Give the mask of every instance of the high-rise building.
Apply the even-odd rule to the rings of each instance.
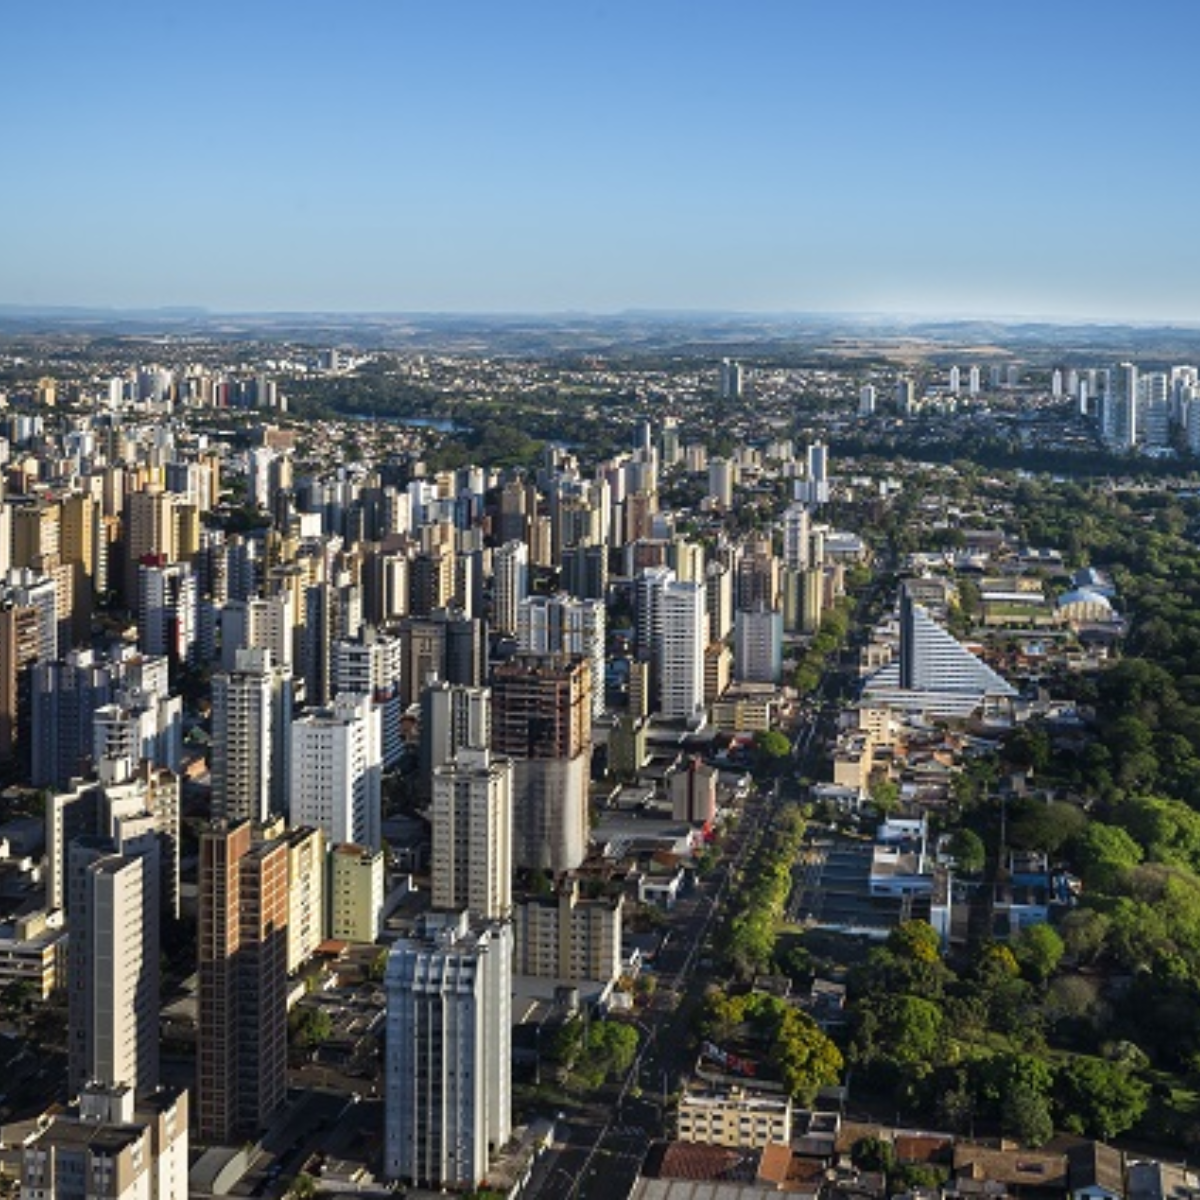
[[[623,898],[620,894],[584,898],[581,894],[578,878],[570,877],[560,882],[553,894],[524,897],[516,906],[513,920],[515,974],[576,983],[585,981],[607,983],[615,980],[621,975],[622,958]]]
[[[51,555],[58,557],[60,548],[60,506],[39,501],[12,504],[11,512],[12,534],[11,567],[25,569],[40,569],[44,560]]]
[[[198,614],[196,579],[189,564],[183,563],[170,564],[160,559],[144,559],[138,567],[137,582],[139,647],[144,654],[166,656],[173,664],[191,664],[196,658]]]
[[[421,697],[421,710],[418,778],[430,787],[435,770],[453,761],[460,748],[480,749],[488,747],[491,741],[491,693],[489,689],[469,687],[438,681],[426,688]]]
[[[139,565],[147,556],[168,565],[178,560],[178,533],[176,511],[177,497],[158,488],[132,492],[125,501],[124,521],[126,568],[123,581],[126,596],[130,601],[137,595]]]
[[[400,622],[403,662],[401,681],[401,702],[406,707],[419,701],[422,690],[435,680],[475,687],[483,686],[488,672],[487,625],[482,619],[465,616],[460,610],[444,609],[423,618],[409,617]]]
[[[342,692],[330,708],[309,710],[293,722],[290,785],[290,820],[293,825],[311,825],[323,830],[330,844],[352,843],[378,850],[381,845],[381,788],[382,766],[380,714],[368,696]]]
[[[562,557],[562,581],[564,590],[573,596],[583,599],[605,600],[608,587],[608,547],[602,543],[581,542],[564,550]]]
[[[800,503],[792,503],[783,513],[783,560],[785,568],[794,569],[803,569],[809,565],[809,513],[807,507]]]
[[[732,508],[734,491],[737,478],[737,464],[731,460],[719,457],[715,457],[708,462],[708,493],[714,504],[726,511]]]
[[[498,633],[517,634],[519,606],[529,593],[529,550],[525,542],[511,541],[499,547],[493,555],[494,585],[491,628]]]
[[[507,919],[511,912],[513,817],[513,761],[490,753],[487,749],[460,749],[453,761],[434,770],[431,813],[432,833],[432,904],[439,909],[469,909],[473,915],[491,920]]]
[[[672,804],[673,820],[706,825],[716,820],[718,770],[694,755],[678,768],[669,773],[666,781]]]
[[[661,682],[661,713],[668,719],[684,720],[690,725],[703,725],[705,717],[704,692],[704,649],[708,640],[705,583],[668,582],[661,592],[661,639],[657,656]]]
[[[675,417],[667,417],[664,422],[661,433],[661,460],[664,468],[670,468],[678,464],[682,456],[679,434],[678,423]]]
[[[877,390],[874,385],[867,384],[860,389],[858,415],[862,417],[869,417],[875,414],[877,402]]]
[[[326,840],[323,832],[318,828],[304,827],[284,830],[280,821],[279,827],[271,830],[286,843],[288,859],[287,971],[290,976],[314,954],[326,937],[328,926],[326,896]]]
[[[735,608],[734,595],[734,572],[725,562],[713,561],[707,564],[704,575],[706,606],[709,622],[709,638],[719,642],[729,636],[733,629]]]
[[[760,603],[756,608],[739,610],[736,616],[734,640],[734,659],[736,678],[745,682],[779,683],[782,677],[783,614]]]
[[[270,649],[272,662],[291,671],[293,664],[295,644],[293,609],[289,599],[284,593],[265,598],[259,597],[246,600],[229,600],[222,606],[220,614],[221,632],[221,660],[224,670],[233,670],[237,650],[251,648]]]
[[[805,633],[817,633],[825,611],[825,581],[823,569],[819,566],[814,566],[804,570],[801,575],[800,592],[800,630]]]
[[[592,684],[589,664],[585,660],[566,655],[540,655],[519,653],[508,661],[497,665],[492,679],[492,748],[498,754],[514,758],[571,758],[590,749],[590,695]]]
[[[743,548],[737,562],[735,574],[735,603],[738,610],[751,609],[763,604],[772,609],[777,606],[779,597],[781,564],[774,554],[769,538],[751,538]]]
[[[511,1133],[511,1005],[512,935],[508,923],[473,922],[465,913],[427,914],[416,938],[397,940],[390,954],[384,983],[387,1000],[385,1100],[385,1174],[414,1186],[474,1190],[486,1179],[490,1150],[502,1147]]]
[[[435,611],[452,603],[455,589],[455,557],[452,546],[442,543],[431,546],[414,556],[409,564],[409,593],[408,610],[414,617],[427,617]]]
[[[401,638],[380,633],[374,626],[365,626],[359,638],[338,640],[333,647],[332,675],[334,697],[344,692],[369,695],[380,716],[382,761],[385,771],[396,765],[403,753],[401,682],[403,667],[403,644]]]
[[[1137,416],[1137,442],[1148,450],[1161,450],[1169,448],[1171,433],[1171,396],[1168,376],[1161,372],[1142,373],[1138,379]]]
[[[1119,365],[1111,377],[1110,387],[1105,390],[1102,403],[1101,432],[1102,439],[1109,448],[1118,452],[1132,451],[1139,441],[1138,412],[1139,375],[1137,366],[1125,361]]]
[[[94,716],[97,710],[111,701],[115,675],[109,663],[98,662],[92,650],[72,651],[65,661],[35,663],[30,667],[31,751],[30,783],[38,787],[65,788],[73,777],[84,775],[92,757]]]
[[[382,929],[385,892],[385,864],[383,851],[372,852],[361,846],[343,845],[334,848],[330,855],[330,937],[335,940],[372,944],[377,940]]]
[[[201,834],[198,895],[199,909],[199,1006],[197,1090],[198,1132],[204,1140],[228,1145],[259,1133],[286,1099],[288,853],[283,841],[253,843],[250,823],[216,823]]]
[[[234,671],[216,673],[212,681],[212,813],[217,819],[265,821],[270,813],[283,813],[288,795],[289,745],[292,727],[292,680],[289,672],[273,666],[270,650],[256,648],[237,650]]]
[[[733,360],[726,358],[721,361],[718,382],[718,395],[721,400],[736,400],[741,398],[744,385],[744,373],[741,364]]]
[[[674,571],[664,565],[642,569],[635,582],[635,643],[638,657],[650,662],[661,633],[661,594],[666,585],[675,578]]]
[[[591,673],[588,661],[561,655],[544,656],[521,654],[495,668],[492,684],[492,750],[514,760],[514,861],[517,867],[559,872],[576,868],[585,857],[588,831],[588,791],[591,751]]]
[[[588,659],[593,677],[591,717],[600,718],[605,711],[603,683],[605,668],[606,628],[606,607],[600,600],[580,600],[562,593],[552,596],[531,596],[521,602],[518,612],[518,644],[521,651],[539,654],[561,653]]]
[[[0,606],[0,761],[12,761],[23,755],[19,742],[20,725],[24,723],[21,714],[21,696],[29,667],[39,656],[40,647],[38,610],[29,605],[15,604],[11,606]],[[24,753],[29,753],[26,745]]]
[[[170,1087],[136,1098],[131,1087],[105,1087],[98,1085],[87,1088],[79,1097],[79,1105],[46,1117],[20,1148],[20,1196],[28,1198],[77,1197],[87,1200],[187,1200],[189,1192],[188,1092]]]
[[[828,502],[830,494],[830,486],[828,476],[828,448],[824,443],[817,441],[807,446],[805,478],[794,483],[794,498],[810,505],[820,505]]]
[[[159,1083],[159,863],[156,839],[145,838],[140,853],[117,854],[110,839],[79,839],[70,846],[69,993],[69,1088],[74,1095],[90,1082],[109,1087],[129,1086],[139,1092],[152,1091]]]

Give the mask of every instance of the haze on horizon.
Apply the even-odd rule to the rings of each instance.
[[[129,308],[193,305],[220,312],[608,313],[641,310],[764,313],[1028,314],[1051,319],[1200,320],[1200,240],[1194,234],[1190,78],[1166,54],[1200,33],[1200,8],[1167,0],[1143,12],[1106,0],[1082,8],[1023,0],[897,5],[887,0],[770,0],[738,7],[709,0],[566,4],[359,0],[336,8],[310,0],[95,6],[80,0],[54,0],[8,13],[0,100],[7,115],[6,186],[0,190],[0,304]]]

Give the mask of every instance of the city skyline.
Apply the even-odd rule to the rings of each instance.
[[[245,13],[224,2],[164,12],[139,0],[110,11],[72,2],[13,12],[8,33],[13,52],[0,92],[11,122],[11,183],[0,196],[6,263],[0,305],[154,308],[187,304],[219,312],[508,313],[667,311],[771,313],[852,312],[1191,321],[1200,319],[1190,282],[1198,264],[1187,199],[1195,169],[1177,147],[1187,144],[1184,72],[1140,71],[1136,88],[1111,86],[1111,63],[1149,61],[1196,34],[1200,15],[1168,2],[1136,20],[1115,2],[1088,6],[1087,15],[1023,3],[966,8],[937,1],[912,11],[870,0],[852,5],[763,3],[746,12],[713,3],[607,4],[579,11],[533,2],[508,7],[387,5],[365,0],[335,21],[323,5],[264,3]]]

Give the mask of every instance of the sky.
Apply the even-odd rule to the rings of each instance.
[[[1200,159],[1193,144],[1198,97],[1189,62],[1200,33],[1200,5],[1190,0],[659,0],[109,0],[10,0],[0,38],[0,304],[147,307],[186,305],[229,311],[545,312],[650,309],[758,312],[849,312],[1200,320]]]

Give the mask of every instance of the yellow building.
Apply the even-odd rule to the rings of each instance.
[[[0,990],[12,983],[22,982],[30,984],[38,1000],[44,1000],[53,992],[66,986],[67,934],[60,921],[53,925],[45,911],[38,911],[15,920],[11,936],[0,938]]]
[[[751,1094],[737,1087],[725,1092],[684,1092],[680,1099],[677,1116],[679,1140],[735,1148],[759,1149],[772,1142],[791,1144],[792,1108],[790,1099],[784,1096]]]
[[[578,880],[570,880],[553,896],[528,898],[514,907],[514,974],[567,981],[613,982],[620,976],[623,917],[623,896],[581,899]]]
[[[733,657],[730,649],[724,642],[714,641],[707,645],[704,652],[704,695],[706,704],[711,707],[727,690],[731,682]]]
[[[385,895],[385,865],[383,851],[372,852],[366,847],[344,843],[334,848],[331,855],[330,910],[330,938],[337,940],[369,944],[376,941],[380,933]]]
[[[325,839],[323,831],[317,828],[305,827],[289,831],[285,836],[288,844],[288,944],[287,969],[289,974],[297,970],[314,952],[325,939],[326,927],[325,874]]]
[[[742,684],[738,687],[729,689],[712,707],[712,724],[722,732],[733,733],[769,731],[774,727],[774,718],[780,703],[778,691],[773,685]]]
[[[48,504],[40,502],[19,504],[12,507],[12,566],[18,568],[31,568],[43,558],[60,553],[60,510],[58,504]]]

